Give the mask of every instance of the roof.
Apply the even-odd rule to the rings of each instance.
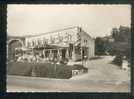
[[[25,37],[19,36],[9,36],[8,34],[7,39],[7,40],[14,39],[25,39]]]
[[[35,35],[26,35],[23,37],[34,37],[47,34],[58,32],[65,30],[76,28],[78,28],[78,26],[74,26],[66,28],[65,28],[53,31],[48,32]]]
[[[20,36],[8,36],[10,37],[23,38],[30,37],[34,37],[44,35],[52,33],[51,34],[53,33],[62,31],[75,28],[79,28],[79,26],[73,26],[71,27],[60,29],[57,30],[44,33],[34,35],[30,35]],[[83,33],[84,33],[88,36],[90,37],[88,38],[92,38],[90,35],[83,30],[82,29]]]

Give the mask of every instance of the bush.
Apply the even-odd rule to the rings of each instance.
[[[26,63],[18,62],[9,62],[7,65],[7,74],[11,75],[15,75],[26,76],[31,76],[31,72],[34,65],[29,63],[24,62]]]
[[[67,79],[72,77],[72,70],[71,66],[63,65],[57,65],[56,74],[56,78],[58,78],[65,79],[63,78]]]
[[[84,72],[88,72],[86,71],[89,70],[81,65],[77,65],[77,64],[73,66],[71,66],[60,64],[54,64],[56,65],[49,63],[28,63],[24,62],[26,63],[18,62],[11,62],[9,63],[8,64],[7,68],[7,72],[9,75],[13,75],[28,76],[43,77],[53,78],[68,79],[72,77],[72,70],[82,70],[82,68]]]
[[[33,67],[33,71],[36,77],[42,77],[57,78],[65,78],[66,79],[71,77],[72,76],[71,73],[71,67],[65,65],[61,65],[55,64],[56,65],[48,63],[43,64],[45,63],[41,64],[42,63],[38,64],[37,65]]]
[[[100,56],[96,56],[89,59],[92,60],[102,59],[102,57]]]
[[[119,66],[123,65],[122,64],[122,56],[118,55],[114,58],[113,63]]]
[[[60,60],[60,64],[66,65],[67,64],[69,60],[66,58],[62,58],[64,59]]]
[[[87,68],[82,65],[78,64],[74,64],[74,67],[73,65],[72,70],[83,70],[84,72],[88,72],[88,68]]]
[[[33,68],[32,72],[35,74],[31,76],[42,77],[48,77],[53,78],[54,76],[54,69],[52,65],[52,64],[47,63],[49,64],[43,63],[36,63],[36,64]]]

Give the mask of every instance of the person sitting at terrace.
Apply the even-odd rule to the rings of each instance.
[[[24,62],[23,59],[22,55],[21,57],[20,55],[17,60],[17,62]]]
[[[48,62],[47,58],[42,58],[42,62],[44,63],[48,63]]]
[[[36,57],[33,55],[32,54],[31,61],[32,62],[36,62]]]
[[[49,56],[49,60],[52,64],[53,62],[53,58],[54,58],[52,54]]]
[[[28,58],[27,55],[23,55],[22,57],[24,62],[28,62]]]
[[[36,55],[36,61],[37,63],[41,61],[40,57],[38,56],[40,55]]]

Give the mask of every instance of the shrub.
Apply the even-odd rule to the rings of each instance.
[[[29,63],[15,62],[9,62],[7,65],[7,74],[11,75],[15,75],[26,76],[31,76],[31,72],[34,65]]]
[[[57,65],[56,74],[55,72],[56,76],[55,74],[56,78],[58,78],[65,79],[63,78],[67,79],[72,77],[72,70],[71,66],[63,65]]]
[[[41,64],[42,63],[38,64],[35,66],[33,68],[34,73],[36,77],[43,77],[58,78],[66,78],[64,79],[69,78],[72,76],[71,73],[71,67],[68,66],[55,64],[56,65],[48,63],[43,64],[45,63]]]
[[[74,67],[73,65],[72,70],[83,70],[84,72],[88,72],[88,68],[87,68],[82,65],[78,64],[74,64]]]
[[[89,70],[81,65],[75,64],[77,65],[71,66],[70,66],[62,64],[58,64],[44,63],[31,63],[23,62],[25,63],[19,62],[12,62],[8,63],[7,69],[7,73],[10,75],[14,75],[27,76],[44,77],[53,78],[68,79],[72,77],[72,70],[82,70],[82,68],[84,72],[88,72],[86,71]]]
[[[122,64],[122,56],[118,55],[114,58],[113,63],[119,66],[123,65]]]

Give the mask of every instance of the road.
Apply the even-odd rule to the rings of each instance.
[[[50,92],[130,92],[130,75],[129,71],[124,71],[122,70],[118,67],[110,63],[112,61],[113,57],[109,56],[104,56],[104,57],[100,59],[92,60],[88,61],[88,65],[87,65],[89,70],[88,73],[80,75],[75,76],[70,79],[58,79],[46,78],[28,77],[10,76],[7,77],[7,91],[10,92]]]

